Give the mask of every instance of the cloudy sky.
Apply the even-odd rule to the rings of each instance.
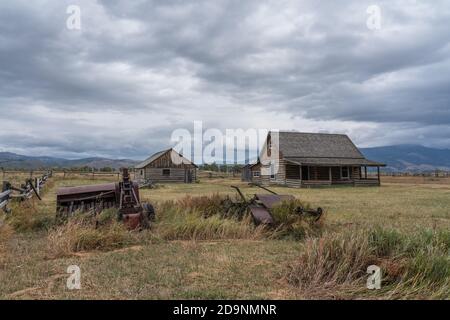
[[[85,1],[1,0],[0,5],[0,150],[30,155],[61,156],[75,158],[94,155],[113,157],[144,158],[153,152],[169,146],[172,130],[180,128],[192,129],[194,120],[202,120],[204,128],[254,128],[347,133],[361,147],[411,143],[450,149],[450,1],[373,1],[229,0],[127,1],[123,0]],[[74,17],[66,10],[71,4],[80,7],[81,29],[67,28],[67,21]],[[375,23],[373,11],[366,12],[372,4],[380,9],[380,24]]]

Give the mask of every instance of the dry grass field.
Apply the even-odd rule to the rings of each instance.
[[[247,196],[260,191],[234,179],[203,179],[197,184],[166,184],[154,189],[141,190],[141,198],[156,204],[157,220],[151,230],[131,233],[114,223],[100,232],[75,221],[58,227],[54,221],[56,187],[117,181],[114,176],[94,180],[81,176],[64,178],[57,176],[46,187],[42,202],[35,201],[13,206],[13,215],[7,218],[0,213],[0,298],[5,299],[287,299],[314,299],[318,298],[347,299],[450,299],[450,293],[450,185],[448,181],[428,181],[412,178],[385,178],[382,187],[358,188],[347,187],[310,189],[272,188],[279,193],[291,194],[314,207],[324,207],[326,213],[318,231],[303,229],[302,237],[275,236],[273,232],[254,228],[249,222],[212,217],[205,220],[194,213],[185,213],[193,200],[185,196],[234,195],[231,184],[240,185]],[[382,289],[374,291],[367,290],[365,269],[371,264],[379,264],[384,272]],[[81,269],[81,290],[70,291],[66,287],[68,265],[78,265]]]

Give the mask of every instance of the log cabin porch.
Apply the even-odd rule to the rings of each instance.
[[[285,175],[285,183],[287,186],[302,187],[327,186],[340,185],[363,186],[380,186],[380,168],[383,164],[374,163],[354,164],[356,163],[340,164],[335,164],[299,163],[287,160],[284,167]],[[372,169],[376,167],[376,171]]]

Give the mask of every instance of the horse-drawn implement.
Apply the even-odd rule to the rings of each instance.
[[[140,203],[139,185],[131,180],[128,169],[122,169],[122,181],[118,183],[114,183],[95,185],[72,187],[64,187],[57,190],[57,217],[63,219],[73,215],[76,211],[85,212],[90,211],[95,215],[106,209],[113,208],[117,209],[117,218],[121,221],[130,229],[148,228],[155,215],[154,209],[152,205],[148,203]]]
[[[242,201],[234,202],[229,200],[223,205],[228,212],[235,212],[237,211],[241,213],[249,212],[257,225],[261,224],[272,225],[275,223],[272,213],[272,209],[282,204],[283,202],[295,200],[295,197],[291,195],[280,195],[269,189],[260,185],[254,184],[256,186],[269,192],[269,194],[256,194],[248,200],[241,191],[239,187],[235,186],[230,186],[236,190]],[[313,222],[317,222],[323,214],[323,208],[318,208],[315,210],[309,209],[302,206],[296,206],[292,213],[298,215],[311,218]]]

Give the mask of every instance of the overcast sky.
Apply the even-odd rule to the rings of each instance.
[[[411,143],[450,149],[450,1],[335,1],[231,0],[127,1],[117,0],[55,1],[1,0],[0,8],[0,150],[30,155],[60,156],[74,158],[94,155],[112,157],[143,158],[160,149],[170,147],[170,133],[177,128],[193,129],[193,120],[203,120],[205,128],[260,128],[314,132],[346,133],[361,147]],[[68,5],[77,5],[81,10],[81,30],[67,29]],[[373,27],[373,14],[366,13],[369,5],[377,5],[381,11],[380,29]]]

